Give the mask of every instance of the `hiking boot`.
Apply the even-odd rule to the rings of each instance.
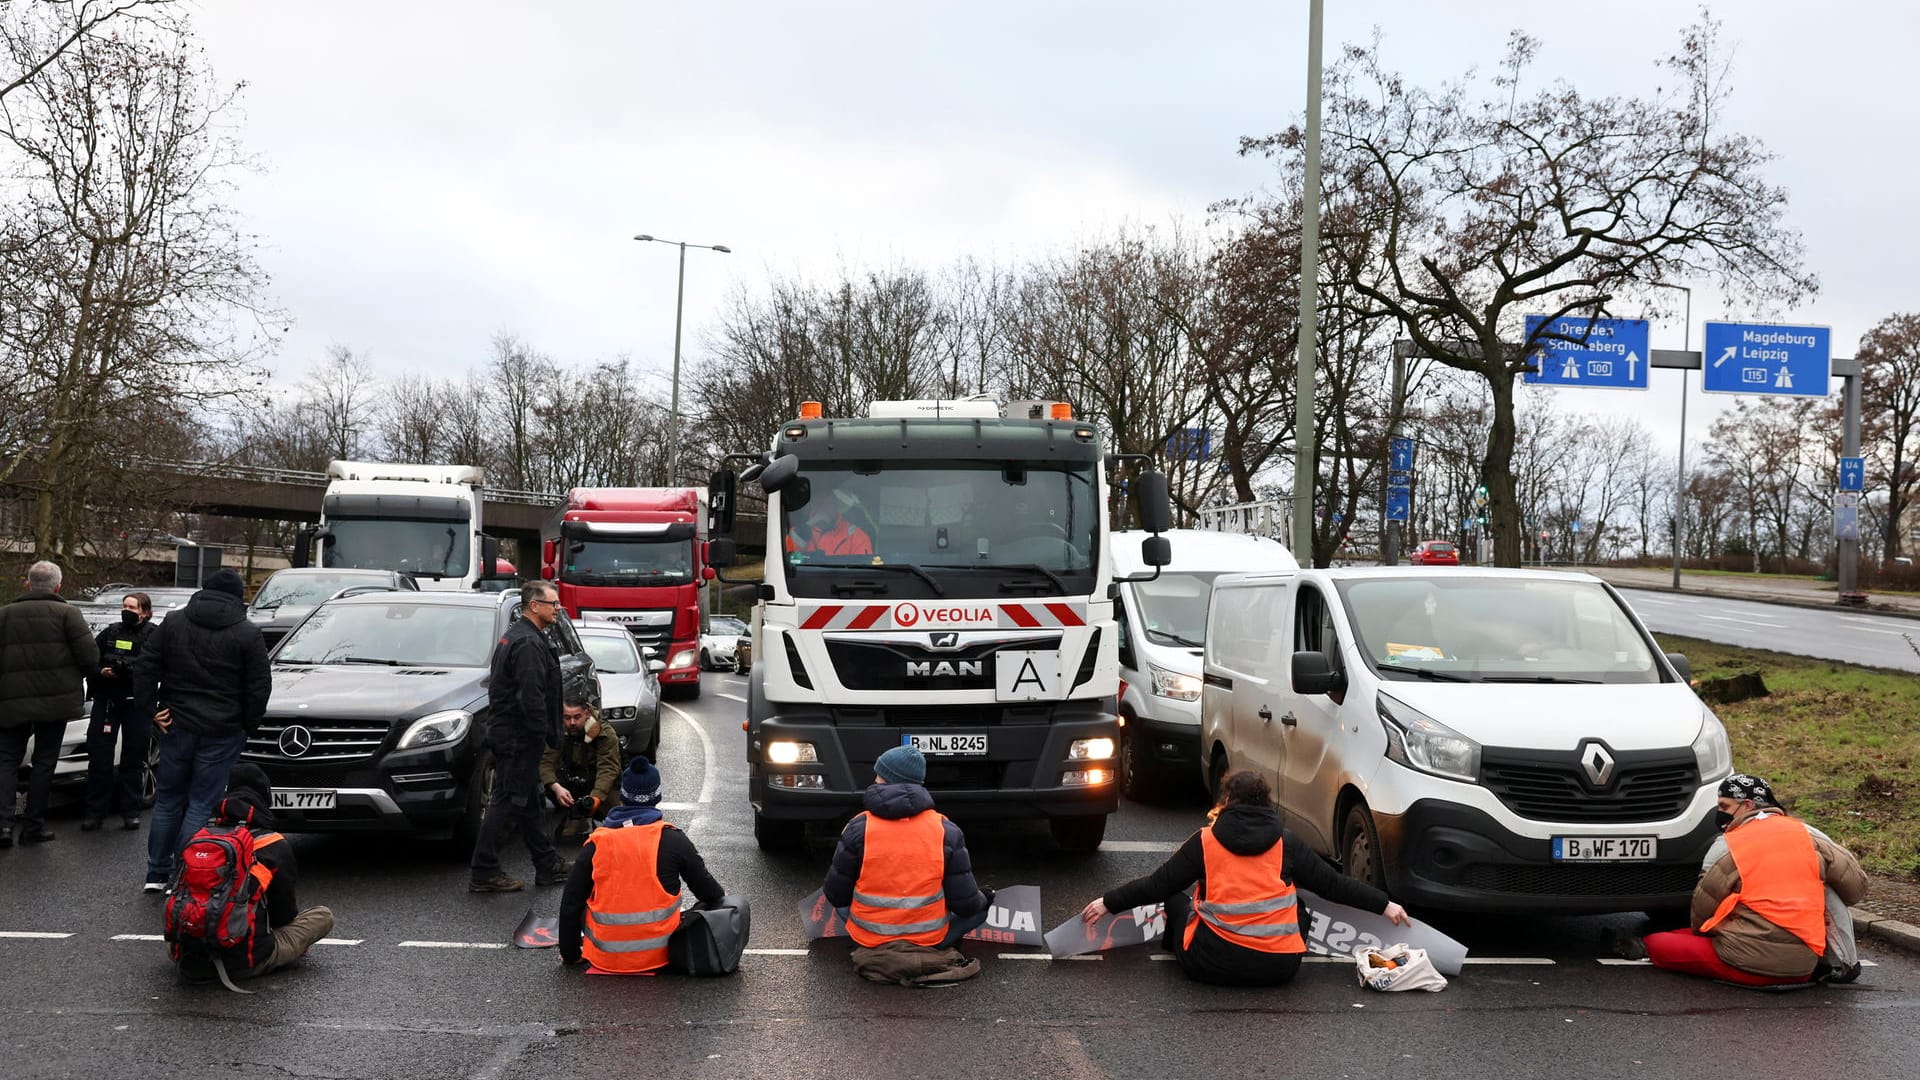
[[[102,826],[102,819],[98,817],[84,817],[80,823],[79,827],[82,832],[89,832],[98,831]]]
[[[0,849],[10,848],[14,846],[14,841],[13,832],[11,827],[0,828]]]
[[[571,861],[557,860],[537,869],[534,883],[538,886],[551,886],[565,883],[571,871],[572,865]]]
[[[53,841],[56,837],[53,832],[43,827],[36,827],[24,831],[19,838],[19,844],[39,844]]]
[[[510,892],[519,891],[524,888],[523,882],[499,871],[484,879],[472,879],[469,883],[469,893]]]
[[[123,831],[137,831],[141,826],[141,820],[140,816],[136,814],[127,816],[123,819],[123,823],[121,827]]]

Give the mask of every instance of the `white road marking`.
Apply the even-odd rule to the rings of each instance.
[[[487,943],[412,940],[399,942],[397,947],[406,948],[454,949],[505,949],[509,946],[504,943]]]
[[[724,692],[718,692],[717,696],[735,701],[743,704],[747,703],[747,699],[741,696]]]
[[[163,935],[157,934],[113,934],[110,940],[119,941],[164,941]]]
[[[1629,959],[1614,957],[1595,958],[1597,963],[1608,966],[1650,966],[1650,961],[1646,959]]]
[[[998,958],[1004,960],[1049,960],[1053,958],[1050,953],[998,953]],[[1088,957],[1096,959],[1098,957]]]
[[[697,810],[701,804],[697,803],[682,802],[663,802],[658,804],[658,809],[665,811],[690,811]]]
[[[22,931],[0,931],[0,938],[29,939],[65,939],[75,936],[70,932],[44,932]]]
[[[770,948],[756,949],[750,948],[742,951],[747,955],[774,956],[807,956],[811,954],[808,949],[788,949]]]
[[[1174,961],[1176,957],[1168,953],[1155,953],[1150,955],[1149,959],[1153,961]]]
[[[1910,631],[1889,630],[1857,625],[1850,625],[1841,628],[1859,632],[1864,632],[1892,636],[1906,636]]]
[[[673,705],[662,703],[662,706],[687,723],[693,730],[702,745],[703,759],[703,779],[697,803],[711,803],[715,784],[717,759],[712,741],[701,725],[688,713]]]
[[[363,943],[365,939],[345,939],[328,937],[317,940],[316,944],[323,945],[346,946],[356,946]]]
[[[1303,957],[1303,963],[1334,964],[1353,964],[1352,957],[1344,957],[1313,954]]]
[[[1786,629],[1785,624],[1760,621],[1742,617],[1708,615],[1702,614],[1700,618],[1707,620],[1732,623],[1774,629]]]
[[[1100,850],[1115,852],[1132,852],[1171,853],[1178,850],[1184,841],[1144,841],[1108,840],[1101,844]]]
[[[1528,957],[1474,957],[1470,956],[1463,959],[1463,964],[1476,965],[1535,966],[1555,966],[1557,962],[1550,958]]]

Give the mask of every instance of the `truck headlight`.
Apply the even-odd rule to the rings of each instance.
[[[1408,767],[1445,777],[1470,782],[1477,782],[1481,760],[1481,745],[1407,705],[1382,693],[1377,696],[1377,710],[1387,734],[1387,755],[1389,759]]]
[[[407,728],[396,745],[396,749],[402,750],[439,745],[448,745],[460,742],[466,735],[472,725],[473,715],[465,710],[452,710],[430,714],[413,721]]]
[[[1168,670],[1155,665],[1148,664],[1152,680],[1152,692],[1156,695],[1182,701],[1194,701],[1200,697],[1202,682],[1195,676]]]
[[[765,750],[767,762],[778,764],[794,764],[804,762],[817,762],[817,752],[814,743],[780,740],[767,743]]]
[[[1068,757],[1072,760],[1104,760],[1113,758],[1115,748],[1115,741],[1107,736],[1073,740],[1070,744]]]
[[[1723,724],[1711,710],[1703,710],[1704,718],[1701,730],[1692,745],[1700,778],[1703,783],[1720,780],[1731,773],[1731,756],[1730,739]]]
[[[696,650],[688,649],[675,653],[667,666],[671,669],[679,669],[691,667],[696,663],[697,655]]]

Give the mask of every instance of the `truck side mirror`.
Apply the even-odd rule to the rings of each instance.
[[[1162,533],[1171,529],[1171,509],[1169,481],[1165,474],[1156,470],[1146,470],[1141,473],[1135,484],[1138,501],[1139,518],[1142,529],[1150,533]]]
[[[771,494],[781,491],[788,487],[799,474],[800,463],[798,458],[790,453],[778,456],[759,473],[758,482],[764,491]]]
[[[481,580],[491,580],[498,577],[497,569],[499,558],[499,540],[495,537],[482,535],[480,543],[481,551],[482,568],[479,576]]]
[[[297,529],[289,561],[290,566],[294,568],[307,568],[311,562],[311,550],[314,539],[315,528],[308,526],[303,526]]]
[[[1155,535],[1147,538],[1142,542],[1142,561],[1146,565],[1158,568],[1171,564],[1171,543],[1167,537]]]
[[[714,535],[725,535],[732,533],[735,523],[735,500],[737,489],[737,478],[730,469],[718,469],[710,474],[708,487],[709,505],[709,534]]]
[[[550,539],[542,541],[542,550],[540,576],[544,579],[551,580],[557,576],[558,548],[558,541]]]
[[[1330,658],[1326,654],[1316,651],[1293,652],[1291,659],[1291,683],[1295,692],[1303,694],[1335,694],[1344,692],[1347,684],[1344,675],[1335,669]]]
[[[707,577],[711,578],[715,568],[730,567],[734,563],[736,555],[736,544],[731,538],[722,537],[708,541],[708,556]]]

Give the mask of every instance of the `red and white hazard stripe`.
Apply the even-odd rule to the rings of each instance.
[[[1086,625],[1084,606],[1061,602],[1037,603],[1004,603],[999,605],[1001,615],[1013,626],[1021,628],[1054,627],[1077,627]]]
[[[912,630],[1072,628],[1086,626],[1086,604],[1069,602],[904,601],[895,603],[801,605],[799,629],[819,631]]]

